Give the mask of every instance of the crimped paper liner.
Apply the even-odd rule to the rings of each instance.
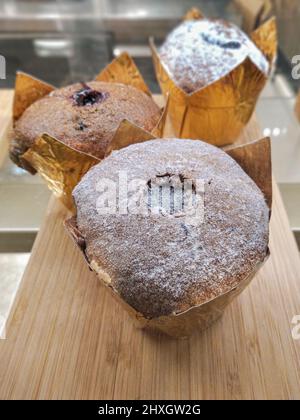
[[[12,160],[17,164],[32,173],[38,172],[46,182],[49,188],[69,209],[73,210],[73,202],[71,194],[73,189],[90,167],[99,162],[97,158],[68,146],[48,133],[42,133],[28,150],[23,150],[15,139],[11,138],[10,155]],[[128,84],[151,96],[150,91],[132,59],[127,53],[123,53],[109,64],[95,79],[99,81]],[[161,112],[159,120],[151,132],[146,131],[127,120],[123,120],[119,125],[106,152],[106,156],[113,150],[119,149],[134,143],[151,139],[162,136],[165,126],[168,104],[167,100],[165,107],[161,108]],[[32,103],[48,94],[55,88],[29,75],[18,73],[17,77],[13,113],[15,122]]]
[[[218,296],[211,300],[196,306],[194,306],[183,312],[177,314],[150,319],[144,318],[142,314],[136,311],[123,300],[116,291],[109,287],[113,295],[122,305],[134,321],[137,328],[139,328],[162,332],[172,337],[179,338],[186,338],[197,332],[201,332],[208,328],[211,324],[222,316],[226,308],[232,301],[236,297],[245,289],[255,276],[258,271],[266,261],[270,254],[268,250],[264,261],[256,266],[252,273],[243,280],[235,287],[223,294]]]
[[[253,181],[254,181],[265,197],[266,203],[271,213],[272,203],[272,171],[271,148],[271,140],[268,136],[261,139],[247,144],[237,146],[233,146],[227,149],[226,153],[232,157],[242,168]]]
[[[215,82],[190,94],[186,93],[177,85],[161,60],[152,38],[150,44],[156,75],[162,91],[164,95],[169,94],[170,98],[169,111],[176,136],[182,138],[201,139],[217,146],[222,146],[233,143],[237,139],[253,113],[258,98],[268,78],[248,57],[228,74]],[[255,31],[251,37],[253,41],[265,56],[269,63],[270,72],[276,56],[277,45],[276,26],[275,19],[272,18]],[[189,19],[202,19],[204,15],[196,9],[192,9],[184,18]]]
[[[123,307],[128,313],[138,328],[160,331],[170,336],[178,338],[184,338],[189,336],[196,332],[203,331],[212,323],[220,317],[230,302],[243,291],[253,278],[259,269],[267,259],[269,255],[269,249],[267,249],[265,259],[254,268],[252,272],[234,287],[226,292],[202,304],[193,306],[184,312],[148,319],[122,299],[117,290],[112,287],[110,276],[99,267],[95,261],[89,261],[85,253],[85,242],[76,224],[76,217],[73,217],[65,222],[65,226],[69,232],[76,244],[80,249],[91,270],[95,272],[103,284],[107,286],[112,295]]]
[[[13,123],[20,118],[20,117],[27,108],[36,101],[47,95],[56,88],[55,87],[40,80],[23,72],[18,72],[16,78],[14,99],[13,106]]]
[[[69,210],[74,211],[74,205],[72,197],[72,191],[82,177],[91,167],[100,162],[99,159],[85,153],[79,152],[47,134],[44,134],[39,137],[31,148],[26,151],[22,158],[29,163],[39,173],[55,196],[59,198]]]
[[[126,302],[122,298],[116,290],[112,287],[112,283],[109,275],[101,269],[95,261],[89,261],[85,252],[86,247],[85,240],[77,226],[76,215],[70,219],[65,221],[65,225],[75,243],[79,248],[90,268],[97,273],[99,278],[109,289],[112,294],[130,315],[137,327],[151,330],[160,331],[170,336],[178,338],[184,338],[189,336],[196,331],[202,331],[222,315],[228,304],[246,288],[257,272],[267,259],[270,253],[268,247],[266,250],[266,255],[263,261],[255,266],[252,272],[235,286],[229,290],[204,303],[194,306],[183,312],[155,318],[149,319],[145,317]],[[253,180],[262,191],[271,214],[272,192],[271,159],[270,138],[264,138],[262,139],[242,146],[234,147],[227,152],[245,171]]]

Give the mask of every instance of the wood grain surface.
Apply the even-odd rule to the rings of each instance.
[[[66,210],[53,197],[50,201],[43,225],[37,239],[7,326],[7,339],[0,342],[0,399],[9,399],[300,399],[300,341],[292,338],[292,318],[300,312],[300,262],[298,252],[278,189],[274,183],[273,210],[271,224],[270,259],[248,287],[227,309],[223,317],[203,333],[196,334],[188,340],[175,340],[162,335],[149,334],[134,328],[128,316],[89,270],[82,257],[65,231],[62,223],[67,215]],[[243,134],[243,141],[261,137],[257,125],[252,121]]]

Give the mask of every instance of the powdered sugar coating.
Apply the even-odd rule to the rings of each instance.
[[[220,20],[212,20],[202,19],[195,21],[185,21],[173,30],[168,36],[166,40],[160,49],[160,56],[169,73],[180,87],[187,92],[190,93],[210,84],[223,77],[245,60],[247,55],[252,61],[263,73],[267,75],[269,68],[268,62],[262,53],[248,37],[247,35],[236,26],[230,23]]]
[[[149,318],[165,315],[186,310],[192,306],[202,303],[231,289],[252,272],[265,259],[268,243],[268,225],[269,211],[262,194],[256,185],[232,158],[223,151],[203,142],[191,140],[163,139],[133,145],[114,153],[89,171],[75,189],[73,193],[77,209],[77,225],[86,242],[86,254],[89,260],[95,262],[109,276],[111,284],[128,304]],[[186,225],[183,219],[159,215],[98,215],[96,208],[96,202],[99,194],[96,190],[98,181],[104,178],[108,178],[117,182],[119,171],[127,171],[129,180],[137,178],[147,180],[163,173],[180,174],[191,179],[203,179],[205,187],[204,223],[197,226]]]

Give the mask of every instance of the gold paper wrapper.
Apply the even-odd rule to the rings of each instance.
[[[96,76],[95,80],[99,81],[120,83],[132,86],[142,91],[151,97],[151,93],[142,76],[138,69],[133,60],[127,52],[123,52],[122,54],[117,57],[103,70]]]
[[[271,142],[269,136],[253,142],[246,145],[237,146],[226,150],[227,153],[236,161],[256,184],[263,193],[269,209],[272,207],[272,174],[271,151]]]
[[[183,19],[186,20],[198,20],[204,18],[204,17],[203,13],[198,9],[199,8],[193,7],[184,15]]]
[[[41,136],[37,138],[34,145],[26,151],[19,148],[18,142],[12,138],[10,155],[13,161],[32,173],[38,172],[46,182],[49,188],[69,209],[73,210],[72,190],[91,166],[99,162],[99,159],[69,147],[56,138],[47,133],[41,133]],[[151,96],[151,94],[132,58],[125,52],[115,59],[97,76],[95,80],[131,85]],[[55,88],[29,75],[22,73],[18,73],[16,78],[15,95],[13,110],[14,121],[16,121],[31,104],[51,92]],[[117,129],[106,153],[106,156],[113,150],[138,142],[162,136],[165,126],[168,104],[168,100],[166,106],[161,109],[161,115],[157,124],[150,133],[126,120],[122,121]]]
[[[23,158],[29,162],[42,177],[46,182],[51,191],[64,203],[69,210],[74,210],[74,206],[72,198],[72,192],[74,188],[78,183],[82,177],[93,165],[97,164],[100,160],[92,156],[76,150],[68,146],[47,134],[44,134],[37,139],[32,147],[25,152]]]
[[[21,72],[17,72],[16,80],[15,85],[15,90],[13,106],[13,121],[15,122],[31,104],[45,96],[55,89],[54,87],[44,82],[25,73]]]
[[[252,273],[244,279],[235,287],[202,304],[194,306],[183,312],[150,319],[146,318],[123,300],[117,291],[107,281],[102,283],[110,290],[113,297],[123,306],[135,323],[136,327],[151,330],[162,332],[172,337],[179,338],[185,338],[197,331],[202,331],[208,327],[216,320],[221,317],[225,309],[231,301],[243,291],[269,256],[269,248],[266,252],[265,260],[254,268]],[[230,149],[227,153],[236,160],[245,171],[257,184],[264,194],[271,213],[272,189],[270,142],[270,138],[264,138],[258,141]],[[85,253],[85,240],[77,227],[76,216],[65,221],[65,226],[75,243],[79,248],[90,268],[97,273],[97,268],[95,263],[89,261]]]
[[[106,157],[114,150],[119,150],[132,144],[137,143],[157,138],[155,136],[148,132],[133,124],[127,120],[123,120],[120,124],[111,142],[106,151]]]
[[[222,146],[233,143],[239,136],[242,130],[248,122],[254,110],[259,95],[267,80],[268,76],[261,72],[252,61],[248,58],[224,77],[207,86],[189,94],[183,91],[174,81],[161,60],[152,37],[150,43],[156,75],[162,91],[165,96],[168,92],[170,96],[169,112],[176,136],[182,138],[201,139],[217,146]],[[270,72],[275,61],[277,46],[276,24],[274,17],[256,30],[252,35],[252,40],[265,55],[270,65]],[[202,13],[196,9],[192,9],[185,17],[185,19],[203,19]]]

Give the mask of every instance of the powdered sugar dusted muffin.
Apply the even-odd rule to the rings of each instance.
[[[53,91],[27,108],[23,114],[16,123],[14,129],[14,138],[11,144],[10,154],[13,161],[21,166],[23,162],[18,159],[34,142],[37,136],[47,133],[75,149],[92,155],[101,159],[105,154],[107,147],[112,139],[118,126],[123,119],[127,119],[145,130],[150,131],[155,127],[160,117],[160,110],[150,96],[131,86],[115,83],[110,83],[95,81],[86,83],[78,83]]]
[[[269,212],[262,192],[234,160],[223,151],[204,142],[192,140],[161,139],[133,145],[112,154],[88,172],[74,190],[73,194],[77,210],[77,228],[82,237],[85,253],[90,265],[104,282],[113,288],[128,304],[148,318],[182,312],[193,306],[204,303],[232,289],[251,274],[267,255]],[[146,211],[130,212],[128,203],[124,208],[124,197],[118,199],[107,214],[99,210],[103,189],[103,180],[109,180],[109,185],[120,185],[120,175],[126,174],[126,186],[137,180],[146,188]],[[164,188],[169,186],[168,192],[174,195],[174,179],[175,183],[187,181],[191,187],[192,195],[201,194],[204,204],[204,213],[192,221],[187,216],[183,202],[170,198],[166,205],[163,196],[153,202],[154,187],[157,183]],[[159,202],[160,212],[156,207]]]
[[[160,55],[161,59],[169,73],[178,86],[188,93],[193,92],[218,80],[227,74],[241,63],[248,57],[261,71],[267,75],[269,70],[269,66],[268,62],[262,53],[248,37],[246,34],[233,24],[220,20],[214,20],[202,19],[200,20],[194,20],[184,21],[169,34],[166,40],[160,49]]]

